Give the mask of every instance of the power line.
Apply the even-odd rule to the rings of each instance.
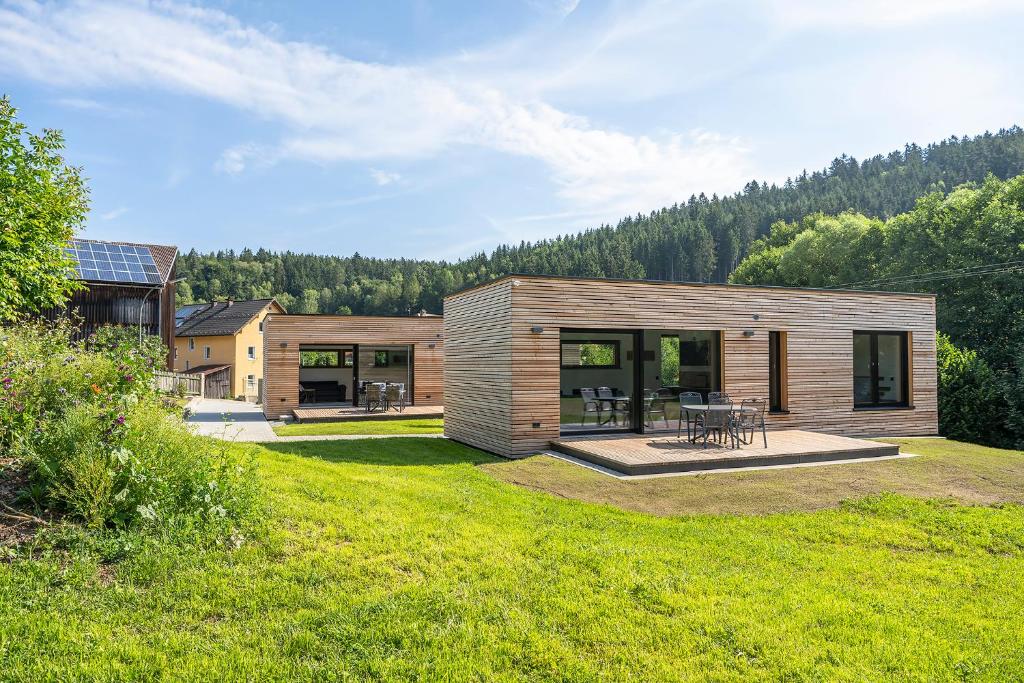
[[[869,279],[845,283],[828,287],[829,288],[849,288],[858,285],[881,285],[922,279],[931,276],[960,275],[986,274],[990,272],[1002,272],[991,269],[1002,269],[1008,267],[1012,270],[1019,267],[1024,266],[1024,260],[1016,260],[1001,263],[989,264],[952,269],[909,274],[884,278]]]
[[[913,277],[894,281],[888,281],[857,283],[850,285],[841,285],[836,288],[859,289],[874,287],[883,287],[914,284],[925,282],[930,282],[976,276],[1020,272],[1024,272],[1024,265],[1014,265],[1009,267],[969,272],[955,272],[943,275]]]
[[[845,283],[836,287],[845,287],[859,284],[872,283],[879,283],[907,279],[915,279],[920,277],[972,271],[980,269],[999,268],[1006,266],[1024,265],[1024,260],[1017,260],[1000,263],[989,264],[926,272],[901,275],[882,278],[873,278]]]

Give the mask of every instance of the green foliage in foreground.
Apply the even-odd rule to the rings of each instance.
[[[1024,397],[1003,395],[1013,393],[1005,378],[996,373],[975,351],[959,348],[952,343],[946,335],[939,333],[937,340],[937,366],[939,389],[939,412],[941,433],[949,438],[976,443],[1013,443],[1016,439],[1016,430],[1011,422],[1007,420],[1007,408],[1018,403],[1024,408]],[[1024,443],[1024,430],[1020,438]]]
[[[0,446],[4,455],[15,460],[14,468],[28,476],[28,483],[16,502],[39,513],[56,513],[67,523],[82,524],[97,536],[134,532],[153,535],[176,534],[190,541],[212,542],[237,541],[239,530],[257,511],[258,489],[253,465],[241,453],[221,443],[199,438],[184,427],[177,404],[160,401],[153,387],[153,369],[164,354],[161,343],[146,339],[141,349],[132,329],[108,328],[97,332],[87,346],[69,340],[72,330],[67,323],[49,324],[38,322],[0,329]],[[55,536],[67,531],[62,525]]]
[[[11,321],[26,313],[33,313],[62,303],[82,285],[67,276],[74,264],[63,251],[77,228],[81,227],[88,209],[88,192],[79,169],[66,164],[60,153],[65,146],[61,131],[45,130],[39,135],[29,134],[25,125],[16,119],[17,111],[6,97],[0,97],[0,321]]]
[[[273,428],[278,436],[326,435],[372,435],[395,434],[439,434],[443,432],[443,418],[408,418],[406,419],[371,420],[357,420],[342,422],[304,423],[293,423]]]
[[[266,543],[197,555],[144,554],[123,563],[105,583],[88,562],[62,568],[45,561],[0,565],[0,666],[7,680],[74,679],[337,680],[595,680],[1013,680],[1024,670],[1024,632],[1019,628],[1024,599],[1024,509],[1018,506],[972,507],[884,495],[822,511],[761,516],[693,516],[660,518],[543,494],[497,481],[476,465],[493,460],[477,451],[438,439],[282,443],[261,451],[261,469],[273,500],[273,531]]]

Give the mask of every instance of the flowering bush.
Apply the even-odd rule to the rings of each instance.
[[[180,417],[164,406],[154,390],[153,371],[165,353],[159,342],[146,341],[141,348],[129,330],[101,329],[86,345],[69,341],[72,329],[65,323],[47,324],[38,322],[0,329],[0,448],[20,458],[30,470],[37,506],[58,509],[93,529],[183,530],[215,535],[220,540],[235,538],[241,525],[250,518],[257,505],[258,494],[253,463],[237,447],[196,436],[187,430]]]

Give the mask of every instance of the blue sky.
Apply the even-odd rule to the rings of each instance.
[[[269,248],[321,253],[456,259],[497,245],[571,232],[687,199],[694,192],[732,193],[750,179],[783,180],[805,168],[818,169],[843,152],[859,158],[899,147],[1024,123],[1024,3],[1005,0],[925,0],[842,2],[764,0],[705,2],[543,0],[324,2],[46,2],[0,0],[0,90],[11,98],[30,128],[61,127],[68,138],[68,160],[85,168],[94,199],[86,237],[177,243],[181,249]]]

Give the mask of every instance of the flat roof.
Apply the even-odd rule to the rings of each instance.
[[[937,294],[931,293],[909,292],[840,288],[796,287],[769,285],[755,285],[727,283],[671,281],[648,279],[602,278],[574,276],[563,276],[536,274],[513,273],[498,277],[488,281],[471,286],[445,296],[445,300],[510,279],[537,279],[567,281],[623,283],[699,287],[720,287],[757,290],[772,290],[842,294],[862,294],[921,297],[935,299]]]
[[[322,313],[271,313],[266,317],[313,317],[345,319],[364,318],[375,319],[380,318],[410,320],[416,320],[435,321],[443,319],[442,314],[436,314],[420,315],[416,314],[406,315],[353,315]]]

